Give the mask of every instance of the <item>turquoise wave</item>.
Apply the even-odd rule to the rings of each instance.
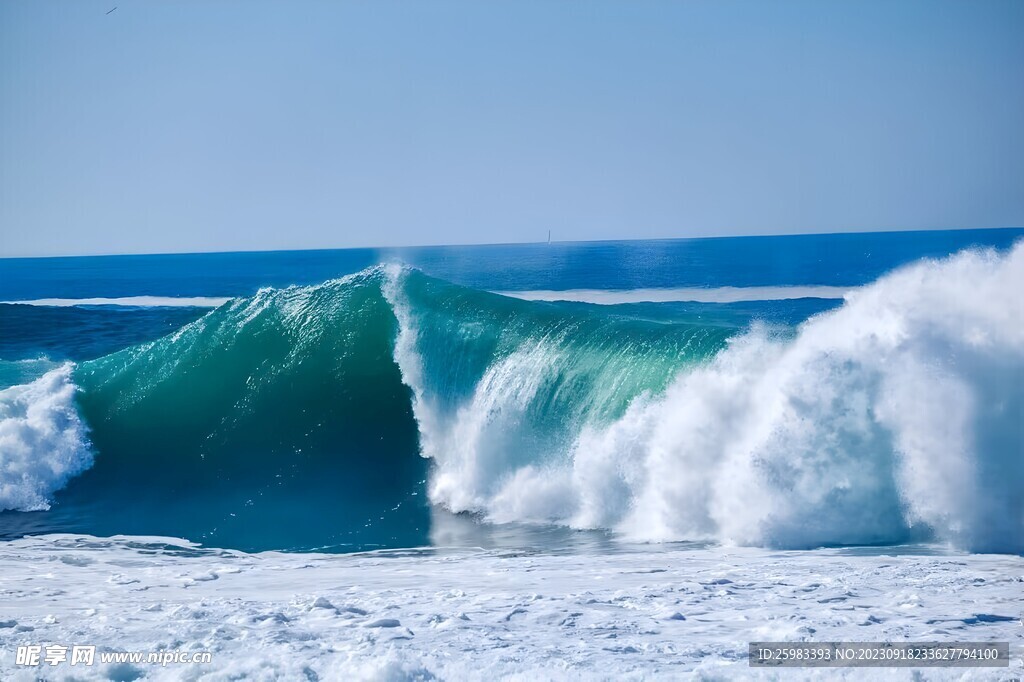
[[[218,546],[246,549],[347,550],[425,545],[432,541],[431,514],[438,508],[484,520],[607,530],[637,541],[697,540],[794,548],[942,540],[973,551],[1021,552],[1024,533],[1021,408],[1024,403],[1024,337],[1021,333],[1024,244],[1006,253],[973,251],[905,267],[850,295],[840,308],[819,312],[795,327],[742,323],[690,307],[608,306],[518,300],[446,283],[412,269],[381,266],[316,286],[268,290],[227,303],[163,338],[75,365],[24,364],[3,369],[11,377],[44,370],[42,377],[0,391],[0,533],[71,531],[95,534],[171,535]]]
[[[234,300],[159,340],[78,364],[73,372],[78,412],[85,424],[92,465],[54,494],[52,508],[17,524],[100,534],[170,535],[242,549],[356,548],[426,544],[429,540],[428,460],[421,456],[421,432],[413,411],[413,395],[395,358],[399,323],[390,297],[399,285],[404,305],[415,311],[424,383],[416,388],[434,395],[454,413],[490,370],[510,357],[541,345],[557,348],[559,363],[548,368],[517,429],[508,431],[510,461],[555,454],[581,421],[615,419],[640,392],[661,391],[682,364],[711,356],[735,330],[674,322],[636,320],[591,307],[529,303],[453,285],[416,272],[376,268],[316,286],[262,290],[251,298]]]

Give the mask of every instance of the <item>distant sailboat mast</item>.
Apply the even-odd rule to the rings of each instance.
[[[549,228],[548,232],[548,236],[547,243],[550,244],[551,242],[551,231]]]

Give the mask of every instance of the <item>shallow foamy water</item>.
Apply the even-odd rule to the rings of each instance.
[[[747,548],[638,546],[607,554],[435,548],[348,555],[247,553],[204,549],[175,540],[54,535],[0,543],[0,677],[13,680],[50,679],[389,679],[697,679],[770,678],[770,672],[749,669],[746,657],[748,640],[1011,641],[1011,669],[929,669],[924,679],[1007,679],[1021,676],[1023,558],[1011,556],[951,554],[935,547],[775,551]],[[211,651],[210,664],[56,666],[28,668],[14,664],[19,644],[96,644],[99,651]],[[916,679],[912,669],[835,670],[785,670],[785,679],[826,678]]]

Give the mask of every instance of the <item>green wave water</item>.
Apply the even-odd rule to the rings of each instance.
[[[412,408],[413,396],[396,361],[395,343],[400,334],[392,295],[416,316],[424,383],[416,388],[434,395],[453,414],[494,367],[529,352],[543,377],[515,427],[504,432],[507,465],[564,452],[578,422],[615,419],[641,391],[661,391],[681,364],[710,356],[732,331],[621,318],[588,307],[528,303],[452,285],[414,271],[377,268],[316,286],[262,290],[252,298],[236,299],[159,340],[78,364],[73,372],[78,412],[86,428],[93,465],[55,493],[51,509],[28,514],[16,524],[23,528],[110,534],[168,535],[246,550],[332,548],[423,545],[429,541],[428,460],[421,456],[420,431]]]

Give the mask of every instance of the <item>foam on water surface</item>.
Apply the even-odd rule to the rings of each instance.
[[[600,555],[484,551],[377,553],[341,556],[204,550],[166,538],[101,538],[66,535],[28,538],[0,544],[0,569],[6,591],[0,631],[0,675],[6,680],[35,680],[42,669],[48,679],[104,680],[120,676],[134,679],[511,680],[777,679],[777,671],[749,669],[746,658],[748,641],[1010,641],[1011,668],[928,669],[928,680],[1001,680],[1022,676],[1019,588],[1024,580],[1024,564],[1018,556],[919,553],[912,548],[882,548],[855,556],[843,551],[781,552],[750,548],[639,548]],[[92,644],[101,652],[185,650],[213,652],[213,662],[201,664],[28,668],[15,666],[14,655],[19,644]],[[786,669],[786,680],[865,679],[865,669]],[[870,669],[871,680],[921,680],[913,669]]]

